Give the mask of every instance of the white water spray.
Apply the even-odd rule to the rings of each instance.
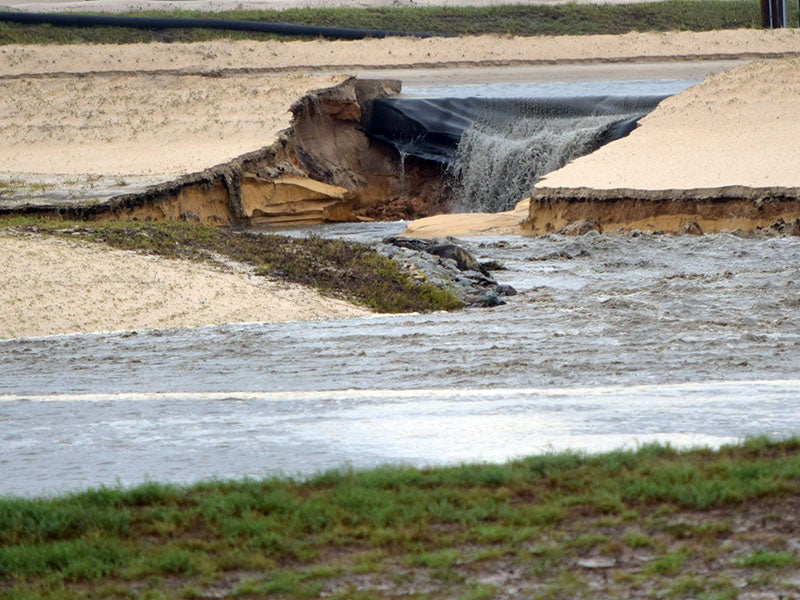
[[[464,132],[458,147],[455,161],[450,170],[455,182],[454,212],[497,212],[512,209],[519,200],[529,196],[534,184],[544,175],[563,166],[575,158],[590,153],[606,142],[610,129],[619,123],[637,118],[637,114],[566,117],[520,116],[516,118],[477,120]]]

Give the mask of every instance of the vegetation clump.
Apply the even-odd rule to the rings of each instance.
[[[610,5],[606,4],[518,5],[475,7],[455,7],[305,8],[274,10],[214,12],[214,18],[363,29],[374,29],[447,35],[466,35],[495,34],[524,36],[547,35],[619,34],[635,31],[705,31],[719,29],[758,28],[761,22],[758,3],[747,0],[663,0],[659,2]],[[191,42],[222,38],[239,39],[275,39],[276,35],[250,32],[196,29],[149,30],[105,27],[66,27],[46,25],[30,25],[0,22],[0,44],[94,43]],[[126,16],[175,17],[209,17],[208,12],[192,11],[137,11]],[[798,20],[790,15],[789,21],[794,23]]]
[[[777,441],[759,438],[715,451],[700,449],[680,452],[662,444],[592,456],[571,453],[536,456],[502,464],[418,469],[392,465],[365,471],[335,470],[302,480],[287,478],[203,482],[188,487],[150,483],[130,489],[102,488],[55,498],[0,498],[0,593],[5,598],[198,598],[202,597],[279,598],[385,598],[389,597],[454,598],[660,597],[735,598],[744,590],[753,595],[794,596],[798,590],[792,575],[800,565],[795,536],[800,488],[800,438]]]
[[[379,254],[365,245],[317,237],[299,238],[245,231],[237,231],[181,222],[71,222],[44,219],[17,218],[0,220],[0,228],[12,227],[16,230],[85,239],[106,244],[118,249],[130,250],[174,258],[219,262],[227,260],[250,265],[257,274],[312,287],[324,294],[352,301],[380,312],[425,312],[460,308],[463,304],[453,293],[426,282],[416,281],[402,271],[396,262]]]

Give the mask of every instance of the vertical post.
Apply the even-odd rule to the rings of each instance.
[[[761,10],[762,26],[765,28],[781,28],[788,27],[788,4],[787,0],[760,0]],[[800,11],[800,0],[798,0],[798,11]]]
[[[760,0],[761,12],[762,28],[771,28],[772,23],[771,14],[771,0]],[[797,1],[800,3],[800,0]]]

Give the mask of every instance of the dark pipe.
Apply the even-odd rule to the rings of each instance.
[[[426,38],[435,34],[416,33],[382,30],[359,29],[237,20],[231,20],[211,18],[166,18],[86,15],[68,14],[53,14],[10,12],[0,12],[0,21],[4,21],[28,24],[46,24],[77,27],[94,26],[128,27],[143,29],[201,28],[208,29],[249,31],[291,36],[323,37],[329,39],[342,39],[349,40],[369,38],[380,38],[398,36]]]

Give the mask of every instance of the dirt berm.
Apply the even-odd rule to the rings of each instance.
[[[350,78],[338,85],[307,94],[292,106],[293,125],[281,133],[272,145],[241,156],[229,162],[133,193],[114,196],[100,202],[44,203],[3,206],[0,213],[33,214],[71,218],[111,220],[184,220],[216,225],[252,224],[301,225],[328,222],[424,216],[440,209],[443,195],[437,171],[423,162],[410,159],[400,163],[395,149],[364,134],[361,129],[370,100],[400,93],[400,82],[391,80],[365,80]]]

